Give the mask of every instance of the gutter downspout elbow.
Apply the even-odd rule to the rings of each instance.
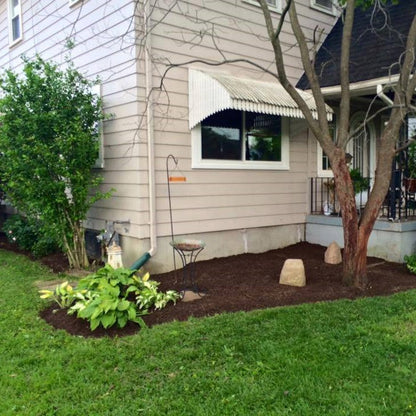
[[[383,89],[383,85],[379,84],[378,84],[376,88],[377,94],[378,97],[386,104],[390,106],[393,106],[394,103],[393,102],[388,96],[384,94]]]

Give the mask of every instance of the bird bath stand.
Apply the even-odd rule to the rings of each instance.
[[[195,280],[195,264],[197,257],[201,251],[205,248],[205,244],[202,240],[182,239],[180,240],[173,240],[169,243],[173,248],[179,255],[181,259],[183,267],[183,282],[184,290],[183,292],[185,296],[187,291],[192,291],[196,297],[193,300],[204,295],[199,292],[199,290]]]
[[[199,292],[195,279],[195,264],[198,254],[205,248],[205,244],[202,240],[184,239],[175,239],[174,235],[172,213],[170,185],[171,182],[182,183],[186,182],[186,177],[181,173],[180,175],[176,174],[171,175],[169,169],[169,161],[172,160],[175,166],[175,170],[178,170],[178,159],[171,155],[166,158],[166,167],[167,183],[169,207],[171,234],[171,240],[170,244],[173,248],[173,258],[175,273],[177,269],[176,266],[175,252],[178,253],[183,265],[183,280],[182,301],[191,301],[201,299],[204,294]]]

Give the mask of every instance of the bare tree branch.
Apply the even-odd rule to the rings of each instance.
[[[341,147],[345,146],[348,136],[349,127],[350,109],[349,75],[350,53],[354,17],[355,1],[353,0],[347,0],[345,14],[343,31],[341,49],[340,72],[341,97],[340,104],[340,110],[338,142]]]

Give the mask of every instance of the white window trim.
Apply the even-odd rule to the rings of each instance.
[[[316,3],[316,0],[310,0],[310,7],[314,9],[318,10],[322,12],[333,16],[337,15],[337,10],[332,0],[332,10],[331,10]]]
[[[274,6],[270,4],[268,4],[269,10],[272,11],[276,12],[281,13],[282,8],[281,3],[282,5],[282,0],[276,0],[276,6]],[[258,1],[254,0],[242,0],[243,2],[256,6],[260,8]]]
[[[13,46],[23,40],[23,33],[22,16],[21,1],[23,0],[19,0],[18,7],[18,11],[17,15],[13,15],[12,5],[12,1],[8,0],[8,18],[9,40],[9,47]],[[13,34],[12,19],[17,16],[19,16],[19,25],[20,37],[15,39],[13,39]]]
[[[369,148],[370,156],[368,161],[369,167],[368,165],[368,170],[370,171],[369,175],[373,181],[375,177],[376,163],[376,137],[377,131],[373,120],[370,120],[366,125],[368,129],[369,135],[368,139],[369,141]],[[367,118],[367,114],[365,111],[358,111],[354,113],[350,119],[350,126],[354,126],[354,124],[359,123]],[[352,153],[353,140],[351,139],[347,145],[347,152]]]
[[[69,6],[71,7],[78,3],[82,1],[83,0],[68,0]]]
[[[323,150],[318,141],[317,142],[317,173],[318,177],[331,178],[333,177],[333,173],[332,169],[328,169],[324,170],[322,166],[322,164]]]
[[[333,172],[331,168],[329,169],[325,169],[324,171],[322,164],[323,150],[321,146],[317,140],[316,139],[317,147],[317,176],[319,177],[328,178],[332,178],[333,176]],[[335,123],[335,137],[337,137],[338,133],[338,124],[339,110],[337,107],[334,111]],[[332,121],[333,122],[334,118]]]
[[[201,123],[194,127],[191,132],[192,148],[192,168],[197,169],[228,169],[251,170],[289,170],[290,166],[289,153],[290,155],[289,140],[289,119],[282,116],[282,147],[281,151],[282,161],[256,161],[228,160],[202,159]]]

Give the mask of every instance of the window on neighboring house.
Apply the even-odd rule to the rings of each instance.
[[[311,0],[311,2],[312,6],[331,13],[331,14],[334,13],[334,7],[333,0]]]
[[[22,39],[22,21],[21,4],[21,0],[9,0],[8,4],[9,12],[9,41],[11,45]]]
[[[200,126],[194,129],[194,154],[193,167],[249,169],[289,169],[288,150],[287,121],[280,116],[233,110],[225,110],[212,115],[201,122]]]
[[[328,156],[323,151],[319,143],[316,144],[318,149],[317,153],[318,159],[318,176],[328,177],[328,176],[332,177],[333,175],[332,170]],[[330,133],[334,142],[335,142],[336,138],[336,119],[334,113],[333,119],[329,124]]]
[[[406,122],[407,128],[407,140],[416,140],[416,115],[409,115],[407,118]]]
[[[266,0],[267,4],[269,5],[269,9],[273,11],[277,11],[280,12],[281,10],[281,0]],[[243,0],[244,2],[249,3],[250,3],[259,7],[260,7],[258,1],[256,0]]]
[[[278,7],[278,0],[266,0],[269,5],[276,8]]]

